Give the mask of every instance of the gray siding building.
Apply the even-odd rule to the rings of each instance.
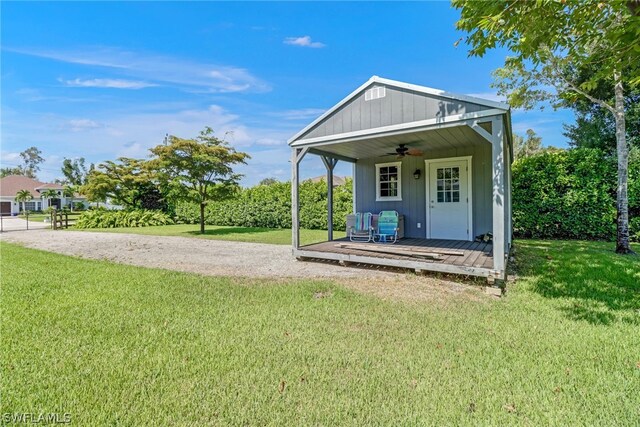
[[[300,258],[318,258],[333,259],[343,262],[358,262],[484,276],[492,280],[504,278],[512,231],[511,219],[510,170],[512,151],[510,109],[506,104],[395,81],[374,76],[368,81],[291,138],[289,144],[292,150],[292,172],[293,238],[294,254]],[[328,241],[322,245],[300,246],[297,220],[299,208],[297,189],[299,162],[307,154],[320,155],[327,169],[327,181],[331,183],[334,165],[340,160],[353,163],[354,212],[396,211],[402,219],[402,237],[393,248],[381,245],[366,247],[333,242],[332,217],[332,185],[328,186],[329,197],[328,216]],[[433,248],[433,259],[427,260],[418,256],[418,247]],[[475,236],[492,234],[492,241],[475,242]],[[437,259],[436,254],[459,252],[455,258]]]

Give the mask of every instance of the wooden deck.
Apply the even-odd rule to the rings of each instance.
[[[344,263],[356,263],[387,266],[414,269],[418,271],[432,271],[488,277],[494,276],[492,244],[488,243],[452,240],[405,238],[400,240],[395,244],[363,243],[357,244],[358,248],[339,246],[350,243],[347,238],[304,246],[294,250],[294,255],[300,258],[323,259],[335,260]],[[435,253],[442,252],[436,260],[423,256],[410,256],[411,251],[420,254],[431,251]],[[407,256],[373,251],[384,250],[388,248],[395,252],[399,249],[408,251]],[[462,255],[447,254],[454,252],[462,253]],[[365,248],[370,250],[360,250]]]

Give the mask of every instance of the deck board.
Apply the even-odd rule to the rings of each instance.
[[[371,259],[381,259],[404,260],[418,262],[428,270],[430,265],[437,264],[446,264],[454,266],[493,269],[492,245],[490,243],[455,240],[431,239],[405,238],[400,240],[395,244],[365,243],[377,247],[387,246],[397,248],[417,248],[435,251],[441,250],[458,251],[464,252],[464,256],[450,255],[444,255],[439,259],[431,259],[393,254],[388,254],[335,246],[341,243],[349,243],[348,238],[343,238],[304,246],[299,249],[316,253],[324,253],[365,256]]]

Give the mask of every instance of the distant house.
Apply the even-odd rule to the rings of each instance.
[[[23,190],[28,190],[32,196],[32,200],[26,202],[25,204],[27,211],[41,211],[51,206],[59,208],[65,207],[75,202],[86,202],[86,198],[77,194],[72,197],[64,197],[63,192],[65,186],[53,183],[45,183],[25,176],[15,175],[11,175],[0,179],[0,215],[17,215],[23,208],[23,203],[15,200],[17,193]],[[58,193],[58,198],[43,198],[42,193],[47,190],[54,190]]]
[[[343,177],[335,175],[333,177],[333,186],[335,187],[343,185],[346,181],[346,177]],[[327,181],[327,177],[326,175],[322,175],[320,176],[314,177],[307,180],[312,182],[317,183],[323,180],[326,182]]]
[[[386,79],[374,76],[287,141],[292,151],[292,190],[293,254],[299,258],[337,260],[344,263],[361,263],[482,276],[491,280],[504,278],[512,234],[511,207],[511,163],[513,158],[510,107],[504,103]],[[396,211],[399,215],[399,249],[381,249],[380,245],[357,250],[333,242],[332,186],[328,190],[328,242],[302,246],[299,239],[299,178],[300,162],[306,154],[320,156],[327,170],[327,181],[331,180],[337,161],[353,164],[354,212]],[[425,260],[425,247],[436,260]]]

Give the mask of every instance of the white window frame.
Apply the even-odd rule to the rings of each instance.
[[[398,161],[399,162],[389,162],[385,163],[375,164],[376,182],[376,201],[402,201],[402,162]],[[387,167],[389,166],[393,166],[397,167],[398,173],[398,196],[381,196],[380,189],[380,169],[383,167]]]

